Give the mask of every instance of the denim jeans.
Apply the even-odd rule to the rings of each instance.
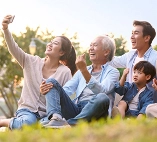
[[[11,119],[9,126],[10,129],[19,129],[24,125],[30,125],[36,123],[40,118],[39,114],[38,113],[34,113],[27,109],[20,109],[16,111],[16,117],[12,118]]]
[[[106,118],[108,115],[108,111],[110,102],[109,98],[106,94],[102,93],[97,94],[97,95],[90,100],[88,101],[84,101],[77,104],[74,103],[66,93],[62,87],[56,80],[51,78],[46,81],[47,83],[51,82],[53,84],[53,88],[45,95],[46,99],[46,103],[47,117],[50,119],[51,116],[55,113],[59,114],[64,118],[67,120],[70,125],[74,125],[79,121],[77,120],[83,119],[87,120],[89,123],[94,117],[94,119],[98,119],[102,117]]]
[[[128,109],[126,112],[125,116],[128,117],[137,117],[139,115],[139,111],[133,110]]]

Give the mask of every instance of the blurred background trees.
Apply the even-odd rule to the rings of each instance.
[[[156,50],[157,50],[157,46],[156,44],[153,48]]]
[[[20,96],[22,87],[23,74],[22,69],[16,61],[10,54],[8,51],[7,46],[5,42],[3,36],[3,34],[0,30],[0,37],[1,41],[0,48],[0,95],[4,100],[4,105],[0,103],[0,110],[1,114],[0,115],[3,115],[8,118],[14,116],[14,114],[17,108],[17,102]],[[55,36],[53,32],[54,31],[47,31],[49,30],[41,31],[40,30],[39,26],[35,29],[31,29],[30,27],[26,27],[25,32],[21,33],[18,35],[12,34],[15,40],[18,44],[26,53],[30,53],[29,49],[30,41],[31,43],[31,38],[37,38],[42,41],[46,43],[53,39]],[[112,33],[111,37],[115,40],[116,48],[116,56],[122,55],[123,54],[128,51],[126,47],[126,43],[125,39],[121,36],[117,38]],[[87,53],[87,48],[84,48],[80,47],[80,43],[79,42],[77,33],[74,33],[73,36],[69,37],[66,32],[61,35],[67,36],[72,42],[77,54],[78,55],[82,54],[86,52]],[[38,41],[35,41],[37,48],[35,55],[40,55],[38,56],[43,57],[46,55],[44,54],[46,45],[37,40]],[[86,55],[86,59],[87,65],[90,65],[91,63],[89,59],[89,55],[87,54]],[[122,73],[122,69],[118,69],[121,71]]]
[[[116,36],[115,38],[113,34],[112,37],[114,39],[116,46],[116,51],[115,56],[120,56],[129,51],[127,48],[127,41],[121,36],[117,38]],[[120,73],[120,78],[122,74],[124,69],[122,68],[118,68],[118,69]]]

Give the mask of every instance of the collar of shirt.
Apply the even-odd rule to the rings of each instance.
[[[87,67],[88,70],[91,74],[93,67],[93,65],[91,65]],[[102,71],[106,69],[105,68],[109,65],[107,63],[101,66],[102,70]]]
[[[152,50],[153,50],[152,46],[151,45],[145,53],[143,57],[145,58],[143,59],[148,59]],[[137,49],[135,53],[134,52],[134,57],[137,56]]]

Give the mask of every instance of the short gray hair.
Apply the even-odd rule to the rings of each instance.
[[[108,56],[108,61],[111,61],[113,57],[115,54],[115,52],[116,48],[114,39],[111,38],[107,35],[103,35],[98,37],[102,38],[103,49],[109,49],[110,51],[109,55]]]

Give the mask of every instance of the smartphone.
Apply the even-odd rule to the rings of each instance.
[[[12,15],[12,18],[10,18],[9,23],[12,23],[14,19],[15,15]]]

